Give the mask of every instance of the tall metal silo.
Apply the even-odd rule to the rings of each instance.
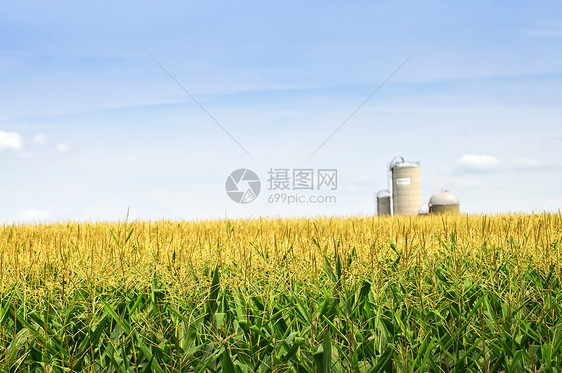
[[[420,207],[422,205],[421,190],[420,163],[416,161],[405,161],[403,157],[396,157],[391,162],[390,169],[392,184],[392,211],[393,215],[417,215]]]
[[[376,197],[377,209],[377,216],[391,215],[391,195],[390,191],[386,190],[382,190],[377,193]]]

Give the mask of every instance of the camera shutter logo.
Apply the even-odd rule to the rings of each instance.
[[[256,173],[248,169],[237,169],[228,176],[225,187],[228,195],[235,203],[246,204],[255,200],[259,194],[261,189],[261,183]]]

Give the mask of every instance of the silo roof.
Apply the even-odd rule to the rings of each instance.
[[[451,192],[447,190],[443,190],[434,194],[433,194],[429,201],[429,205],[457,205],[459,204],[459,200],[457,196]]]
[[[420,166],[420,162],[414,161],[403,161],[405,162],[401,162],[392,164],[392,168],[419,168]]]
[[[376,194],[377,198],[381,198],[390,197],[391,195],[390,191],[388,190],[381,190]]]

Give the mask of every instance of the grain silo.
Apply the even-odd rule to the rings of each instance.
[[[389,215],[391,215],[391,195],[390,191],[386,190],[381,190],[376,194],[377,212],[378,216]]]
[[[443,190],[434,194],[433,194],[429,201],[429,205],[430,213],[459,214],[459,200],[457,196],[449,191]]]
[[[403,157],[397,157],[392,160],[389,168],[391,173],[392,211],[392,215],[417,215],[420,207],[422,205],[421,192],[420,163],[411,161],[405,161]]]
[[[429,204],[427,203],[423,204],[422,205],[418,211],[418,215],[425,215],[429,214]]]

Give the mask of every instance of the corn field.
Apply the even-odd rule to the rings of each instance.
[[[376,217],[227,220],[191,222],[174,221],[99,223],[72,223],[0,226],[0,372],[478,372],[562,372],[562,315],[561,214],[535,215]]]

